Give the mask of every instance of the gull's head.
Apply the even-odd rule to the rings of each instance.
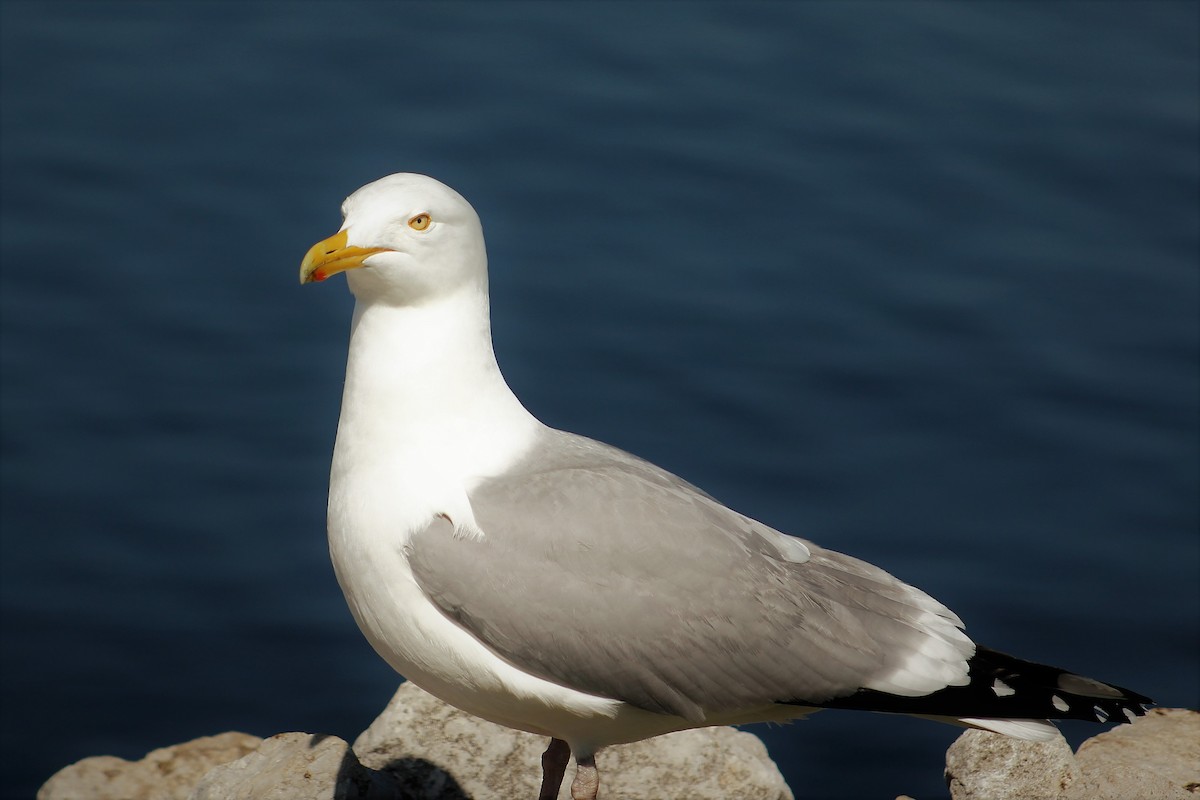
[[[461,195],[443,184],[422,174],[402,173],[382,178],[355,191],[342,203],[343,224],[338,233],[314,245],[304,257],[300,270],[300,283],[319,282],[339,272],[346,272],[349,286],[358,299],[410,305],[473,284],[486,291],[486,257],[481,225],[473,208]]]

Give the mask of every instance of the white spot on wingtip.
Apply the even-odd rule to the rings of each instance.
[[[998,697],[1004,697],[1014,695],[1017,691],[1000,679],[996,678],[993,683],[992,690]]]
[[[1137,716],[1131,709],[1127,708],[1122,709],[1124,715],[1130,723],[1136,722]]]
[[[1069,704],[1055,693],[1052,697],[1052,702],[1055,708],[1056,709],[1061,712],[1067,712],[1069,709]]]
[[[1106,722],[1109,718],[1109,714],[1103,709],[1097,705],[1092,708],[1098,721],[1101,722]]]

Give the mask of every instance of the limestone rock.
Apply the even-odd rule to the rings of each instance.
[[[189,800],[401,800],[409,796],[400,792],[394,778],[362,766],[344,740],[337,737],[302,733],[285,733],[269,738],[255,751],[238,760],[214,768],[202,778],[191,793]]]
[[[133,762],[110,756],[89,757],[64,768],[51,777],[39,790],[36,800],[185,800],[198,780],[215,766],[238,759],[255,750],[262,741],[259,737],[237,732],[228,732],[152,751],[141,760]]]
[[[356,740],[353,751],[338,737],[293,732],[263,740],[244,734],[224,734],[154,751],[137,763],[111,757],[90,758],[59,771],[40,791],[37,800],[467,800],[536,796],[540,779],[540,758],[548,739],[485,723],[445,704],[411,684],[403,684],[378,720]],[[792,800],[792,795],[759,739],[731,728],[710,728],[678,733],[635,744],[610,748],[597,756],[601,772],[601,797],[633,799],[646,798]],[[568,798],[572,767],[559,797]]]
[[[946,775],[953,800],[1014,800],[1021,798],[1055,800],[1200,800],[1200,713],[1184,709],[1155,709],[1131,724],[1119,726],[1085,741],[1074,755],[1062,739],[1048,743],[1027,742],[980,731],[969,731],[960,736],[947,753]]]
[[[1069,745],[1061,736],[1049,742],[1034,742],[1024,741],[981,730],[968,730],[953,743],[946,754],[946,778],[953,800],[1058,800],[1079,777],[1079,770]]]
[[[406,792],[422,800],[449,800],[536,797],[541,777],[540,758],[549,740],[481,721],[444,703],[410,683],[403,683],[383,713],[353,744],[362,764],[395,774]],[[601,796],[629,800],[687,797],[697,800],[739,798],[745,800],[792,800],[792,795],[758,737],[729,728],[708,728],[675,733],[638,743],[607,748],[596,757],[601,779]],[[569,798],[569,784],[575,768],[570,765],[559,798]]]
[[[1070,800],[1132,800],[1139,797],[1148,800],[1200,800],[1200,713],[1185,709],[1153,709],[1132,724],[1119,726],[1087,740],[1080,747],[1076,756],[1085,780],[1070,796]]]

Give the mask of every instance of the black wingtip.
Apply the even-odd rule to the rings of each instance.
[[[919,697],[904,697],[864,688],[851,695],[811,705],[824,707],[936,716],[1005,719],[1040,719],[1127,723],[1146,713],[1154,703],[1149,697],[1125,688],[1105,683],[1054,667],[1027,661],[980,646],[969,662],[969,684],[953,686]]]

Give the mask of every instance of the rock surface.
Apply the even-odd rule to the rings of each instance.
[[[106,756],[85,759],[58,772],[40,790],[36,800],[455,800],[536,797],[540,779],[540,758],[548,740],[481,721],[447,705],[407,682],[403,684],[379,718],[350,747],[338,737],[287,732],[264,740],[246,734],[228,733],[154,751],[137,763]],[[597,758],[601,773],[601,797],[630,799],[687,797],[691,800],[792,800],[793,796],[758,737],[729,728],[705,728],[606,749]],[[568,798],[573,766],[569,767],[559,798]]]
[[[1133,798],[1159,798],[1163,800],[1200,800],[1200,713],[1184,709],[1153,709],[1132,725],[1121,725],[1085,741],[1075,755],[1085,778],[1071,800],[1090,798],[1097,800],[1129,800]]]
[[[256,750],[263,741],[258,737],[239,732],[228,732],[153,751],[142,759],[134,762],[110,756],[101,756],[86,758],[59,771],[42,786],[37,795],[37,800],[187,800],[194,786],[215,766],[236,760]]]
[[[1061,736],[1049,742],[1029,742],[979,730],[968,730],[953,743],[947,752],[946,763],[947,781],[953,800],[1057,800],[1079,778],[1079,769],[1069,745]]]
[[[540,779],[540,757],[547,740],[480,721],[443,703],[411,684],[403,684],[379,718],[351,746],[335,736],[287,733],[265,740],[243,733],[227,733],[153,751],[138,762],[106,756],[89,758],[60,770],[40,789],[36,800],[455,800],[535,797]],[[1025,742],[982,731],[966,731],[947,752],[946,778],[955,800],[1200,800],[1200,713],[1181,709],[1155,709],[1145,717],[1091,738],[1074,755],[1062,738],[1048,743]],[[601,773],[601,798],[791,800],[793,796],[759,739],[731,728],[705,728],[606,749],[596,757]],[[559,797],[568,799],[572,765]]]
[[[345,741],[337,737],[299,733],[283,733],[265,740],[255,752],[210,770],[194,788],[188,800],[352,800],[401,800],[409,795],[401,793],[397,780],[390,775],[363,767]]]
[[[1200,712],[1183,709],[1154,709],[1130,725],[1122,725],[1083,742],[1077,754],[1072,754],[1064,739],[1043,743],[1021,741],[973,729],[960,736],[947,753],[946,777],[953,800],[1166,800],[1200,800]]]
[[[540,758],[548,739],[483,722],[441,702],[412,684],[403,684],[379,718],[354,742],[353,750],[366,766],[394,772],[408,795],[423,800],[449,800],[536,797],[541,778]],[[696,800],[739,798],[743,800],[792,800],[792,794],[761,741],[753,735],[725,727],[680,732],[636,743],[607,748],[596,757],[601,779],[601,796],[629,800],[687,797]],[[575,769],[571,764],[558,797],[569,800],[569,785]]]

